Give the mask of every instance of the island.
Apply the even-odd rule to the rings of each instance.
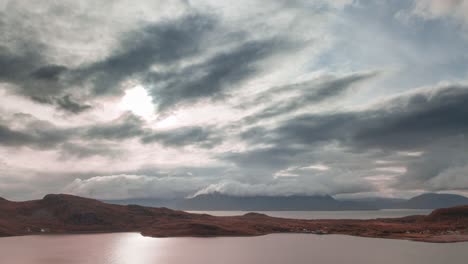
[[[383,218],[366,220],[344,219],[311,220],[278,218],[258,213],[249,213],[238,216],[214,216],[206,214],[198,214],[164,208],[155,208],[136,205],[118,205],[105,203],[97,200],[64,194],[48,194],[43,199],[19,202],[11,201],[0,198],[0,236],[15,236],[39,234],[63,234],[113,232],[140,232],[143,236],[156,237],[180,237],[184,236],[199,237],[230,236],[256,236],[277,233],[307,233],[319,235],[336,234],[378,238],[401,239],[428,242],[457,242],[468,241],[468,206],[459,206],[434,210],[430,215],[420,215],[397,218]]]

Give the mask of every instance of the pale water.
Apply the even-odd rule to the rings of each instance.
[[[395,218],[413,215],[428,215],[433,210],[419,209],[387,209],[385,210],[352,211],[256,211],[259,213],[268,214],[266,215],[277,217],[301,219],[363,219],[386,218]],[[204,213],[219,216],[229,216],[242,215],[251,211],[189,211],[193,213]]]
[[[458,264],[466,264],[468,259],[468,243],[439,244],[394,240],[377,239],[335,235],[327,235],[323,236],[308,234],[277,234],[257,237],[209,238],[154,238],[144,237],[136,233],[114,233],[108,234],[74,235],[53,235],[0,238],[0,263],[9,264],[125,264],[230,264],[259,264],[263,263],[274,264],[338,264],[342,263],[375,264],[438,264],[443,263]]]

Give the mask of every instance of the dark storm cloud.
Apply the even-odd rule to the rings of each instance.
[[[438,191],[450,189],[460,189],[468,190],[468,179],[463,182],[456,182],[455,178],[448,174],[452,171],[457,173],[456,177],[462,178],[466,178],[468,171],[468,156],[466,152],[468,148],[468,139],[465,135],[453,136],[442,139],[435,139],[424,148],[421,156],[415,158],[408,164],[407,171],[404,175],[399,178],[394,187],[401,189],[415,189],[422,188],[434,191]],[[440,179],[439,183],[435,184],[433,179]]]
[[[191,127],[184,127],[161,131],[156,131],[149,128],[145,128],[145,122],[138,117],[130,113],[126,113],[120,117],[109,122],[86,127],[79,129],[82,138],[90,140],[96,140],[115,141],[135,138],[139,138],[142,144],[158,143],[172,147],[182,147],[190,145],[206,148],[211,148],[223,141],[217,130],[211,127],[201,127],[197,126]]]
[[[13,130],[6,126],[2,124],[1,126],[0,124],[0,142],[2,145],[11,146],[17,146],[24,145],[30,143],[34,141],[33,137],[23,132]]]
[[[216,18],[209,15],[194,14],[160,23],[146,25],[133,31],[121,34],[119,47],[103,60],[73,68],[68,68],[62,65],[49,64],[46,53],[47,49],[46,44],[38,42],[36,38],[19,41],[13,50],[1,43],[8,40],[0,39],[0,80],[15,84],[14,92],[28,97],[37,102],[54,105],[63,110],[73,113],[79,113],[90,108],[90,106],[80,101],[89,97],[121,94],[122,90],[120,83],[130,78],[138,78],[145,74],[153,64],[168,66],[181,60],[200,54],[204,46],[208,33],[213,31],[217,23]],[[80,86],[80,90],[77,90],[80,98],[72,98],[69,94],[73,86]],[[1,26],[7,26],[0,23],[0,28],[7,30]]]
[[[428,94],[418,94],[411,96],[405,100],[397,100],[391,108],[379,112],[360,122],[361,126],[355,136],[353,140],[362,146],[376,146],[401,149],[422,147],[426,144],[436,140],[451,136],[462,135],[468,133],[468,122],[466,122],[468,114],[468,86],[454,85],[445,87]]]
[[[27,23],[16,23],[14,30],[6,20],[6,14],[0,10],[0,30],[3,33],[0,37],[0,80],[8,82],[21,82],[26,77],[43,65],[45,61],[43,54],[46,49],[46,45],[37,40],[37,32],[29,30]],[[18,38],[12,33],[17,32],[26,32]]]
[[[466,134],[468,130],[468,123],[465,119],[468,115],[468,87],[455,85],[437,89],[430,93],[425,92],[397,98],[384,104],[380,109],[371,109],[359,112],[343,112],[313,115],[309,114],[298,116],[282,123],[270,132],[270,143],[296,144],[311,145],[319,142],[336,140],[344,144],[357,149],[375,148],[405,150],[421,147],[433,140],[455,135]],[[259,136],[254,138],[261,140]]]
[[[58,65],[47,65],[38,69],[31,73],[31,76],[36,79],[41,80],[56,80],[58,79],[60,74],[67,70],[68,69],[64,66]]]
[[[222,142],[222,138],[210,128],[196,127],[183,127],[179,128],[160,132],[150,132],[142,138],[142,143],[147,144],[157,142],[162,144],[166,146],[179,147],[190,145],[196,145],[203,148],[210,148]]]
[[[62,109],[72,113],[77,114],[87,110],[91,108],[91,105],[86,104],[82,103],[79,103],[73,100],[70,95],[64,95],[63,97],[59,98],[56,99],[56,104]]]
[[[354,162],[362,162],[364,156],[372,152],[373,159],[393,159],[397,153],[407,151],[421,151],[425,153],[420,157],[408,157],[404,159],[400,157],[397,163],[401,166],[408,166],[408,172],[399,179],[399,187],[405,186],[414,188],[430,180],[455,163],[459,156],[463,157],[466,150],[446,151],[446,146],[453,146],[455,137],[458,146],[466,146],[466,135],[468,131],[468,123],[465,119],[468,115],[468,86],[456,85],[451,85],[427,91],[427,90],[401,96],[364,111],[309,114],[293,117],[280,123],[275,128],[254,127],[242,133],[241,138],[253,146],[260,145],[266,146],[245,151],[226,154],[222,157],[235,163],[240,167],[265,168],[265,170],[285,168],[295,164],[305,164],[326,159],[326,145],[335,145],[340,147],[334,151],[345,152],[352,158],[359,157]],[[365,158],[367,166],[372,169],[372,159]],[[465,158],[459,162],[460,166],[468,165],[468,160]],[[349,170],[353,165],[352,161],[346,165]],[[332,160],[338,159],[334,156]]]
[[[300,48],[300,43],[293,44],[278,36],[251,40],[246,31],[223,28],[218,18],[212,15],[191,12],[191,14],[157,23],[146,24],[134,30],[120,34],[116,47],[105,59],[73,67],[49,63],[47,43],[40,43],[38,37],[22,42],[23,46],[16,47],[14,51],[0,45],[0,66],[9,70],[0,73],[0,79],[15,84],[13,91],[40,103],[53,105],[60,109],[70,113],[77,114],[90,109],[89,100],[102,96],[121,95],[125,88],[122,83],[128,80],[141,80],[150,91],[159,110],[163,111],[183,103],[192,103],[203,98],[222,98],[231,89],[237,87],[250,78],[264,70],[260,64],[266,59],[274,55],[288,51],[293,47]],[[153,66],[158,66],[162,71],[155,71]],[[213,55],[211,50],[220,50]],[[39,31],[32,26],[32,32]],[[189,59],[195,61],[187,63]]]
[[[322,79],[308,81],[300,83],[273,88],[260,94],[253,102],[247,105],[255,105],[263,103],[269,103],[273,96],[283,93],[292,92],[297,92],[297,95],[269,106],[257,113],[247,117],[244,121],[248,123],[253,123],[260,120],[286,114],[308,106],[341,96],[350,90],[356,83],[367,80],[376,76],[377,72],[373,72],[369,73],[357,73],[341,77],[330,77]]]
[[[125,151],[113,145],[109,144],[100,144],[102,143],[94,144],[89,144],[65,143],[60,146],[60,153],[64,159],[75,158],[79,159],[96,156],[113,157],[117,157],[123,154]]]
[[[66,66],[51,64],[48,63],[48,45],[40,40],[38,29],[31,26],[31,22],[26,19],[17,21],[14,28],[7,23],[2,23],[0,17],[0,31],[4,33],[0,38],[0,81],[12,84],[11,90],[15,93],[29,98],[36,102],[53,105],[63,110],[78,113],[87,110],[76,102],[72,107],[70,97],[65,98],[63,92],[67,86],[65,80],[61,77],[67,70]]]
[[[38,149],[56,149],[66,153],[81,157],[90,156],[93,152],[96,154],[102,153],[103,154],[116,152],[110,148],[107,152],[104,144],[96,143],[92,145],[82,145],[70,142],[78,139],[107,140],[121,140],[131,138],[138,134],[141,129],[139,119],[128,114],[118,119],[116,123],[112,122],[108,123],[98,124],[91,126],[85,126],[70,128],[62,128],[46,121],[39,120],[27,114],[15,114],[8,120],[0,120],[0,145],[11,147],[26,147]]]
[[[140,140],[142,144],[158,143],[166,146],[178,148],[188,146],[195,146],[203,148],[211,148],[221,143],[222,139],[218,131],[213,128],[193,127],[186,127],[162,131],[154,131],[145,127],[145,122],[131,113],[125,113],[117,119],[102,123],[84,126],[80,126],[69,128],[62,128],[54,125],[48,122],[39,120],[29,115],[23,114],[14,114],[14,120],[0,120],[0,145],[11,147],[27,147],[37,149],[47,149],[58,150],[63,158],[85,158],[95,156],[117,157],[125,153],[122,149],[115,145],[125,140],[136,138]],[[21,128],[11,128],[17,126],[18,123],[22,124]]]
[[[298,158],[300,154],[306,152],[303,148],[299,148],[289,147],[285,145],[279,145],[263,148],[250,150],[245,152],[241,152],[227,153],[222,156],[222,159],[232,161],[239,165],[238,166],[242,168],[261,169],[261,170],[274,172],[274,171],[279,169],[284,168],[295,162],[299,162],[303,161]]]
[[[11,89],[16,93],[27,97],[36,102],[53,105],[62,110],[72,113],[80,113],[92,107],[91,106],[77,102],[68,94],[63,94],[67,85],[60,77],[66,70],[65,66],[51,65],[43,66],[45,58],[40,54],[40,47],[28,47],[35,50],[22,49],[14,52],[0,46],[0,77],[0,81],[8,82],[15,85]]]
[[[43,53],[45,48],[43,44],[33,42],[33,41],[26,43],[17,43],[14,49],[13,48],[2,45],[4,40],[0,39],[0,81],[15,84],[14,91],[19,94],[26,96],[36,101],[43,102],[50,102],[50,96],[60,91],[56,78],[59,73],[55,73],[55,77],[52,77],[53,74],[51,68],[45,69],[41,66],[46,62]]]
[[[72,136],[73,132],[69,130],[64,130],[58,129],[53,125],[47,122],[41,121],[34,121],[30,122],[22,129],[14,129],[10,127],[8,123],[0,120],[0,144],[5,146],[14,147],[22,147],[22,146],[41,149],[48,149],[53,148],[65,141]],[[21,118],[21,115],[16,117]]]
[[[43,59],[36,49],[41,49],[37,47],[28,47],[28,44],[26,47],[22,47],[19,51],[13,51],[9,48],[5,46],[0,46],[0,66],[2,70],[0,72],[0,80],[4,81],[13,82],[19,82],[26,76],[36,71],[37,67],[42,63]],[[31,43],[29,46],[33,46]]]
[[[220,98],[228,88],[234,87],[260,71],[259,62],[279,51],[287,48],[285,41],[277,39],[268,39],[244,42],[246,34],[242,32],[223,32],[217,19],[210,15],[194,14],[164,22],[146,25],[141,28],[121,35],[118,47],[106,59],[74,68],[68,68],[62,65],[49,64],[45,58],[44,51],[31,44],[15,55],[6,48],[0,50],[0,64],[10,69],[1,73],[0,78],[17,85],[16,92],[41,103],[52,104],[63,110],[73,113],[80,113],[91,107],[83,101],[90,96],[98,96],[117,95],[122,93],[121,83],[126,80],[143,78],[160,110],[164,110],[182,102],[192,102],[201,98]],[[181,61],[205,54],[209,48],[217,42],[241,43],[231,50],[223,51],[197,63],[180,68],[176,65]],[[152,65],[160,65],[164,67],[176,67],[170,72],[151,72]],[[71,97],[70,92],[73,86],[81,86],[77,96]]]
[[[92,83],[92,91],[95,95],[118,94],[120,91],[118,85],[124,80],[131,77],[138,77],[148,71],[151,66],[155,64],[169,65],[182,59],[191,57],[199,53],[202,48],[202,44],[208,33],[212,31],[217,23],[214,17],[206,15],[191,15],[184,17],[161,23],[147,25],[138,30],[126,33],[121,36],[121,40],[120,47],[110,56],[104,60],[78,69],[74,74],[74,78],[80,82],[84,82],[88,81]]]
[[[141,136],[144,132],[144,122],[139,118],[130,113],[126,113],[116,119],[107,122],[84,126],[80,126],[69,128],[64,128],[57,126],[45,121],[39,120],[29,115],[23,114],[15,114],[11,120],[0,122],[0,144],[7,146],[21,146],[48,149],[55,149],[60,146],[65,152],[72,153],[78,153],[78,149],[81,147],[84,154],[86,151],[84,145],[74,143],[70,143],[74,140],[80,140],[84,139],[98,141],[116,141],[129,139]],[[99,146],[93,151],[104,153],[104,144],[95,143],[86,147],[90,153],[93,146]],[[23,124],[21,129],[12,129],[11,127],[17,123]]]
[[[87,139],[96,140],[122,140],[137,137],[144,133],[144,121],[134,115],[130,113],[126,113],[120,117],[107,123],[99,124],[94,125],[87,128],[83,128],[83,137]]]
[[[219,53],[208,59],[200,63],[190,65],[181,69],[167,73],[159,73],[155,72],[148,75],[146,81],[151,88],[152,94],[160,110],[164,110],[179,103],[192,102],[201,98],[218,98],[223,96],[228,89],[238,86],[251,77],[261,71],[259,63],[277,52],[287,50],[291,44],[279,39],[264,39],[266,40],[249,41],[238,46],[230,50]]]

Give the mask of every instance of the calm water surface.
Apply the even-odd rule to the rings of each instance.
[[[412,215],[425,215],[429,214],[433,210],[419,209],[391,209],[387,210],[380,210],[358,211],[258,211],[259,213],[263,213],[271,216],[278,217],[302,219],[362,219],[385,218],[395,218],[407,216]],[[190,211],[196,213],[205,213],[217,216],[227,216],[242,215],[250,211]]]
[[[65,263],[80,264],[180,264],[184,263],[191,264],[257,264],[261,263],[276,264],[308,264],[312,263],[319,264],[357,263],[362,264],[407,264],[438,264],[442,263],[459,264],[466,264],[468,257],[468,243],[444,244],[436,244],[393,240],[375,239],[333,235],[321,236],[309,234],[277,234],[258,237],[230,238],[148,238],[136,233],[114,233],[108,234],[74,235],[53,235],[0,238],[0,263],[11,264],[61,264]]]

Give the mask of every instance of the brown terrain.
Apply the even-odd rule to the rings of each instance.
[[[155,208],[132,205],[127,206],[108,204],[96,200],[63,194],[50,194],[39,200],[16,202],[10,201],[0,198],[0,236],[12,236],[36,234],[90,233],[99,232],[141,232],[144,236],[161,237],[192,236],[206,237],[211,236],[254,236],[276,233],[340,234],[367,237],[402,239],[430,242],[451,242],[468,241],[468,206],[463,206],[444,209],[437,209],[427,216],[411,216],[402,218],[390,219],[355,220],[305,220],[278,218],[256,213],[249,213],[241,216],[219,217],[203,214],[195,214],[163,208]]]

